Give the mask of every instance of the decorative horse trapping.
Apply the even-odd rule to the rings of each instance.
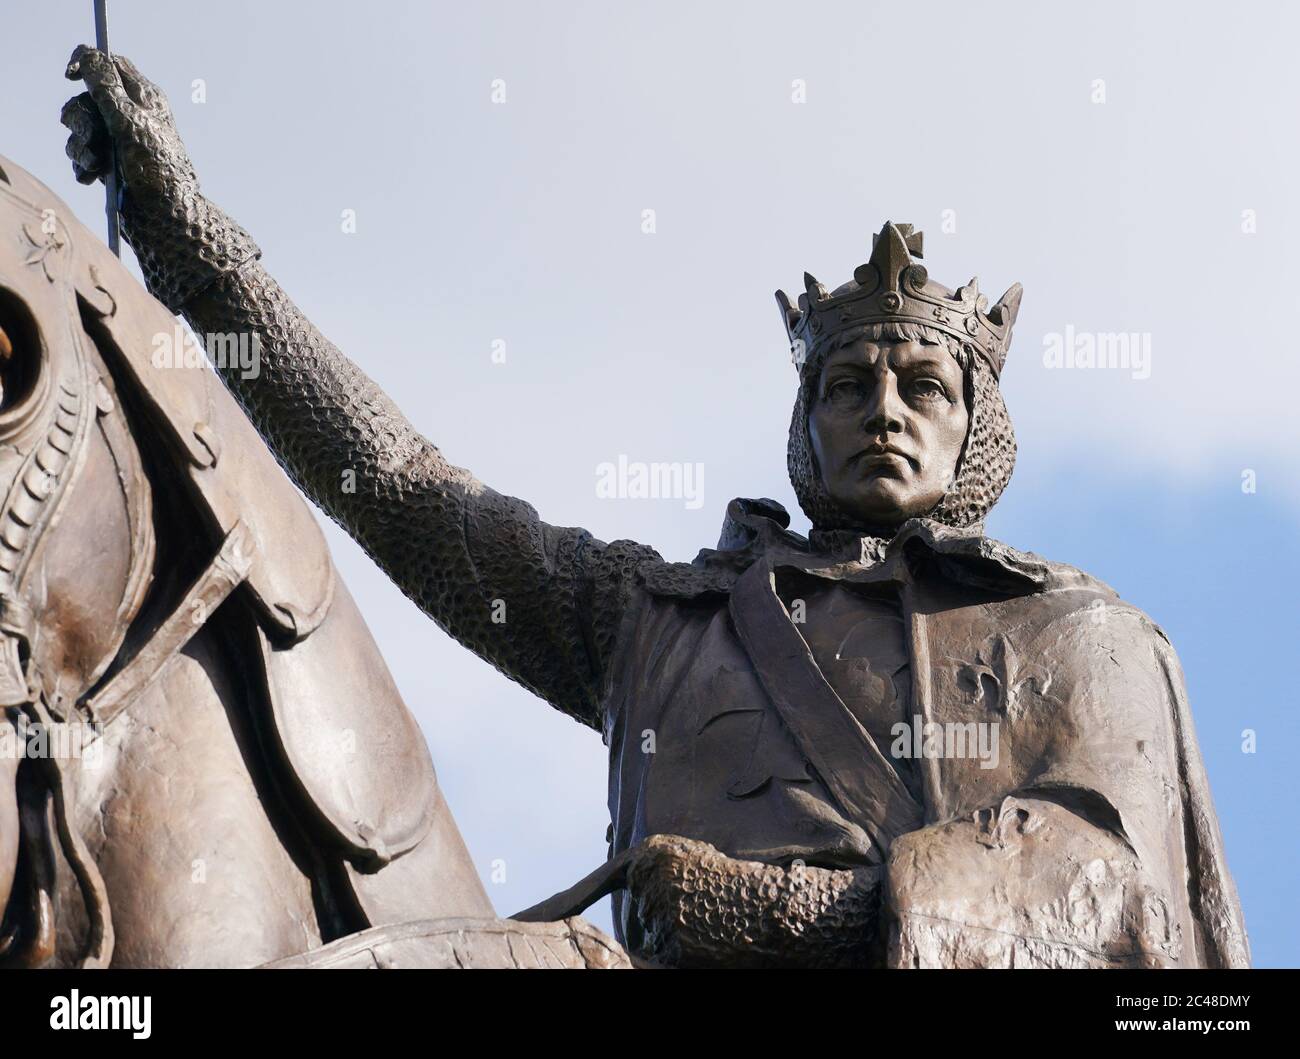
[[[13,966],[251,966],[299,957],[337,937],[431,921],[459,923],[455,952],[482,965],[517,966],[505,935],[538,931],[496,919],[437,784],[428,751],[330,557],[318,525],[213,372],[153,363],[157,334],[171,334],[175,321],[53,194],[8,159],[0,159],[0,439],[6,454],[0,463],[0,752],[0,845],[0,900],[6,905],[0,959]],[[447,949],[450,932],[426,927],[390,944],[407,961]],[[573,931],[558,928],[546,936],[558,963],[585,965]],[[617,964],[622,950],[605,938],[593,944]]]

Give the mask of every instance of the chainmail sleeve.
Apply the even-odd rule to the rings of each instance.
[[[445,459],[404,417],[393,401],[314,327],[262,267],[258,247],[244,230],[203,195],[165,95],[126,58],[79,45],[65,73],[89,88],[66,103],[60,118],[70,131],[67,149],[78,181],[104,179],[115,157],[123,181],[120,199],[123,234],[135,251],[150,292],[174,312],[183,313],[198,333],[255,335],[261,347],[259,369],[247,379],[239,365],[216,366],[282,466],[305,493],[349,532],[410,598],[457,640],[556,707],[599,730],[603,680],[638,567],[660,559],[653,550],[627,541],[604,544],[583,530],[549,526],[523,501],[497,493]]]
[[[199,334],[240,332],[260,336],[261,362],[255,377],[246,378],[235,363],[221,374],[288,474],[319,506],[354,537],[403,592],[458,641],[563,712],[599,730],[602,681],[637,567],[660,558],[652,549],[629,541],[601,542],[583,529],[554,527],[541,521],[532,505],[494,491],[451,463],[407,421],[394,402],[311,324],[254,257],[209,282],[181,308]],[[171,252],[198,253],[189,246]]]

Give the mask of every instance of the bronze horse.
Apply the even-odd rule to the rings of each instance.
[[[177,323],[50,191],[13,163],[0,157],[0,776],[0,963],[23,966],[486,965],[608,965],[626,962],[617,947],[580,921],[539,925],[497,920],[436,780],[429,752],[326,548],[316,522],[224,387],[182,338]]]

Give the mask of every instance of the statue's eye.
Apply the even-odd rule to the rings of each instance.
[[[835,407],[844,408],[850,408],[862,403],[866,396],[866,390],[863,384],[858,380],[850,378],[843,378],[831,383],[826,390],[826,400]]]
[[[947,396],[942,384],[932,378],[924,377],[915,380],[909,384],[909,390],[914,396],[924,399],[933,399]]]

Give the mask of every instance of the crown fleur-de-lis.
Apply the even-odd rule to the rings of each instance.
[[[930,280],[926,267],[919,263],[923,255],[923,234],[911,225],[887,222],[873,238],[871,258],[855,270],[853,281],[831,293],[809,273],[805,273],[805,293],[800,295],[796,306],[782,290],[775,294],[790,341],[810,353],[814,347],[843,332],[872,323],[890,321],[920,323],[944,331],[960,341],[967,352],[981,357],[999,379],[1023,293],[1020,284],[1013,284],[991,309],[975,278],[955,291]],[[809,355],[796,359],[801,371],[812,359]]]

